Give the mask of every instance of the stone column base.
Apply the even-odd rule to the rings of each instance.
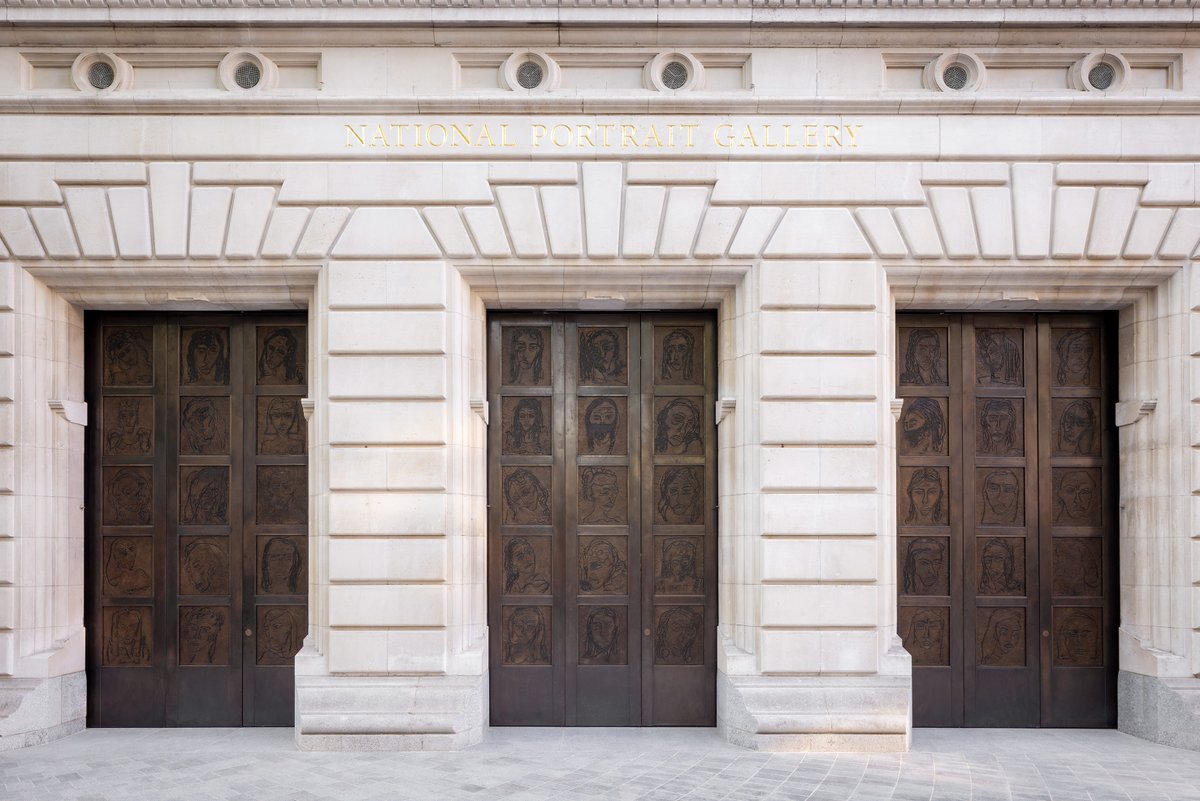
[[[1177,678],[1160,678],[1121,670],[1118,675],[1118,727],[1120,731],[1155,742],[1180,748],[1200,751],[1200,678],[1189,677]]]
[[[296,742],[301,750],[318,751],[453,750],[465,748],[482,741],[487,720],[488,700],[488,676],[387,676],[367,677],[330,675],[306,676],[296,675]]]
[[[0,751],[41,744],[70,735],[86,727],[86,678],[84,670],[64,675],[47,678],[22,678],[0,679]]]
[[[730,743],[761,751],[815,751],[896,752],[909,750],[911,730],[911,680],[904,676],[827,677],[822,676],[731,676],[718,672],[718,727]]]

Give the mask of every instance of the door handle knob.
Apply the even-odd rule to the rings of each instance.
[[[244,633],[246,637],[250,637],[254,634],[251,628],[246,628],[244,632]]]
[[[648,637],[652,635],[652,631],[649,627],[645,628],[643,634]]]

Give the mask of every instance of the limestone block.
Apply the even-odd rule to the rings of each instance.
[[[1082,258],[1084,254],[1085,244],[1092,221],[1096,189],[1089,187],[1066,186],[1058,188],[1055,194],[1054,211],[1054,221],[1051,254],[1057,258]]]
[[[531,186],[500,186],[495,189],[498,204],[504,220],[510,241],[517,256],[538,258],[546,256],[548,252],[543,221],[537,189]]]
[[[329,534],[334,535],[433,535],[446,533],[446,496],[439,494],[410,493],[350,492],[332,492],[329,497]]]
[[[770,537],[761,539],[762,559],[762,580],[766,582],[793,581],[819,581],[821,576],[821,554],[822,540],[815,538],[791,539]]]
[[[14,401],[17,389],[16,382],[16,377],[15,360],[10,357],[0,357],[0,401]]]
[[[77,258],[80,253],[67,211],[61,207],[38,207],[30,209],[29,213],[48,255],[57,258]]]
[[[798,258],[832,256],[842,258],[865,257],[871,256],[872,252],[849,211],[844,208],[793,208],[788,210],[764,251],[766,257]]]
[[[334,490],[387,490],[387,449],[380,447],[335,447],[328,449],[329,469],[329,489]]]
[[[1045,258],[1050,254],[1051,216],[1054,193],[1054,168],[1052,164],[1030,163],[1013,165],[1013,203],[1015,214],[1016,251],[1018,258],[1025,259]]]
[[[820,631],[763,630],[760,635],[761,669],[764,674],[781,673],[816,673],[820,671]]]
[[[458,209],[451,207],[436,207],[426,207],[423,211],[426,222],[446,255],[455,258],[474,258],[475,249]]]
[[[415,538],[389,539],[332,537],[329,543],[329,578],[331,582],[347,581],[370,582],[444,582],[448,579],[447,545],[445,538]]]
[[[741,219],[742,213],[741,208],[709,206],[705,213],[694,250],[695,258],[721,257],[725,253]]]
[[[30,219],[24,208],[14,207],[0,207],[0,235],[11,254],[19,258],[43,258],[45,253]]]
[[[594,258],[615,258],[619,252],[621,194],[623,181],[621,164],[589,162],[582,165],[584,215],[588,255]]]
[[[771,401],[762,403],[760,411],[761,441],[766,444],[875,444],[878,438],[876,409],[873,403],[850,401],[829,402],[815,401],[781,402]]]
[[[447,286],[445,265],[439,262],[367,262],[355,263],[333,262],[330,266],[330,308],[376,307],[409,308],[441,308],[445,307]]]
[[[490,258],[508,257],[512,254],[506,232],[497,209],[491,206],[469,207],[463,210],[463,215],[481,255]]]
[[[106,195],[104,189],[97,187],[68,187],[63,190],[66,206],[76,233],[83,255],[89,258],[115,258],[116,248]]]
[[[936,224],[931,210],[925,207],[904,207],[895,210],[895,217],[909,250],[916,259],[940,258],[944,255]]]
[[[421,631],[407,629],[388,631],[388,658],[387,669],[390,674],[437,674],[446,672],[447,655],[449,651],[447,632],[443,630]]]
[[[855,209],[855,216],[863,231],[877,254],[883,258],[902,258],[908,255],[908,248],[889,209],[876,207]]]
[[[544,186],[540,189],[543,212],[545,216],[551,254],[556,257],[576,257],[582,255],[583,241],[583,232],[579,189],[575,186]]]
[[[62,202],[62,196],[55,175],[55,165],[46,162],[34,163],[9,162],[0,165],[0,195],[6,203],[17,204],[56,204]]]
[[[878,672],[880,659],[879,635],[873,631],[822,631],[820,635],[820,670],[824,673],[855,674],[872,674]]]
[[[274,205],[275,189],[271,187],[239,187],[234,192],[225,253],[227,258],[255,258],[259,255],[260,247]]]
[[[341,585],[334,584],[329,587],[329,623],[331,627],[346,626],[364,627],[383,626],[438,626],[446,624],[446,588],[442,586],[410,585],[371,585],[367,584]]]
[[[375,402],[331,403],[328,411],[330,444],[373,444],[384,445],[441,444],[446,441],[446,407],[442,402]]]
[[[761,253],[768,238],[774,230],[783,213],[783,209],[778,207],[764,207],[754,206],[746,210],[729,249],[729,256],[735,258],[756,258]]]
[[[824,162],[819,163],[786,162],[770,165],[763,169],[760,185],[747,187],[741,201],[789,204],[835,204],[839,205],[878,204],[909,204],[923,202],[925,198],[920,183],[920,171],[918,165],[902,163]],[[714,201],[727,201],[732,198],[714,193]]]
[[[818,448],[804,447],[772,448],[761,449],[761,486],[763,490],[793,490],[821,488],[820,466],[820,452]]]
[[[810,261],[799,262],[779,261],[762,261],[759,266],[759,283],[760,307],[765,309],[776,308],[815,308],[819,305],[820,277],[820,262]]]
[[[189,204],[189,165],[185,163],[155,163],[148,166],[150,202],[153,212],[152,216],[154,251],[159,258],[182,258],[188,254]]]
[[[1145,259],[1153,257],[1157,252],[1173,216],[1173,210],[1166,208],[1139,208],[1134,217],[1123,254],[1126,258],[1137,259]]]
[[[760,349],[762,353],[874,353],[878,347],[878,333],[877,318],[873,312],[859,311],[762,311],[760,315]]]
[[[387,487],[393,490],[445,490],[449,485],[449,452],[443,448],[406,448],[389,449],[387,456]]]
[[[8,587],[0,587],[0,629],[13,629],[15,625],[15,588],[10,586]]]
[[[328,662],[330,673],[387,673],[387,640],[389,632],[385,629],[354,629],[348,630],[333,628],[328,633]]]
[[[346,258],[416,258],[441,256],[441,250],[428,231],[417,210],[413,208],[375,208],[368,207],[356,209],[333,248],[332,256]]]
[[[947,254],[952,258],[973,258],[979,255],[979,247],[975,232],[975,222],[972,210],[969,191],[964,187],[932,187],[928,190],[930,206],[935,216]]]
[[[444,353],[446,349],[446,314],[438,312],[358,310],[360,311],[334,311],[329,314],[328,327],[328,348],[330,354],[409,353],[413,354],[432,353]]]
[[[666,188],[659,186],[634,186],[627,187],[625,194],[625,203],[622,254],[628,258],[643,258],[655,255],[661,224],[662,215],[666,197]]]
[[[306,258],[322,258],[326,256],[335,240],[341,232],[351,214],[351,209],[342,207],[320,207],[314,209],[296,250],[297,257]]]
[[[1187,258],[1196,252],[1198,239],[1200,241],[1200,208],[1181,208],[1176,213],[1159,251],[1159,257],[1163,259],[1180,259]]]
[[[970,190],[971,201],[974,211],[974,218],[978,233],[980,253],[984,258],[1011,258],[1014,252],[1014,231],[1013,227],[1012,194],[1008,187],[975,187]]]
[[[874,359],[862,356],[778,356],[762,356],[760,375],[760,392],[763,399],[802,398],[875,398],[877,393],[877,367]]]
[[[378,398],[441,399],[445,397],[447,384],[447,365],[445,359],[440,357],[396,356],[330,356],[328,365],[329,399],[350,398],[374,399]]]
[[[0,448],[0,492],[12,493],[16,491],[15,481],[16,469],[16,454],[14,448]]]
[[[297,244],[309,218],[310,209],[279,206],[272,215],[262,244],[262,257],[267,258],[288,258],[295,252]]]
[[[287,165],[286,178],[281,188],[279,202],[284,204],[349,205],[388,203],[422,205],[447,203],[471,203],[492,202],[491,188],[487,182],[487,162],[448,163],[440,161],[385,163],[376,160],[368,163],[343,163],[331,170],[323,163],[304,164],[294,163]]]
[[[1183,205],[1193,205],[1200,197],[1197,189],[1196,166],[1192,164],[1167,163],[1147,165],[1148,182],[1143,191],[1141,201],[1142,205],[1164,205],[1168,206]]]
[[[880,530],[879,509],[879,496],[872,493],[812,494],[793,494],[773,493],[762,495],[760,508],[763,535],[856,536],[874,535]]]
[[[819,580],[829,582],[864,581],[876,581],[880,578],[878,570],[879,558],[879,543],[874,540],[826,539],[821,541],[820,549]]]
[[[817,626],[832,627],[855,626],[873,626],[878,624],[878,587],[862,585],[802,585],[772,584],[761,587],[761,620],[763,626]]]
[[[875,308],[883,290],[881,284],[881,271],[875,262],[845,261],[831,261],[819,263],[819,304],[821,308],[829,309],[838,308]]]
[[[1095,213],[1090,236],[1087,247],[1087,257],[1095,259],[1114,259],[1120,254],[1139,202],[1140,187],[1114,187],[1108,186],[1099,189],[1096,201]]]
[[[659,256],[666,258],[679,258],[689,256],[699,228],[701,218],[707,205],[709,188],[700,186],[675,186],[670,189],[663,219],[663,227],[659,248]]]
[[[222,255],[233,192],[228,187],[198,187],[193,190],[190,213],[189,254],[192,258],[205,259],[215,259]]]

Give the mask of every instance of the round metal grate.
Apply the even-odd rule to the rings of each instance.
[[[96,61],[88,68],[88,81],[94,88],[102,90],[111,87],[115,80],[115,72],[112,65],[104,61]]]
[[[1113,84],[1116,76],[1113,67],[1109,64],[1101,62],[1093,67],[1088,74],[1088,81],[1091,86],[1099,90],[1108,90]]]
[[[949,89],[956,90],[961,90],[968,84],[968,72],[966,68],[958,64],[954,64],[946,68],[943,73],[943,82]]]
[[[668,89],[675,90],[682,88],[688,82],[689,74],[687,67],[682,63],[678,61],[671,61],[662,69],[661,78],[663,83]]]
[[[538,87],[542,83],[544,76],[544,72],[541,66],[535,62],[531,61],[526,61],[519,66],[517,70],[517,80],[519,85],[526,89],[533,89]]]
[[[251,89],[257,86],[261,79],[261,68],[256,64],[249,61],[245,61],[238,64],[234,73],[234,80],[237,85],[243,89]]]

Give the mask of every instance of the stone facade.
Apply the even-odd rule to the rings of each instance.
[[[1200,500],[1200,371],[1200,282],[1193,280],[1200,234],[1200,35],[1193,2],[958,3],[858,2],[592,2],[196,3],[0,2],[0,707],[0,743],[19,745],[72,731],[83,723],[83,310],[308,309],[310,325],[310,632],[297,664],[296,735],[302,749],[459,748],[479,741],[487,728],[485,319],[488,309],[717,309],[719,324],[719,726],[732,742],[759,749],[905,750],[911,733],[910,661],[896,634],[894,383],[897,310],[1119,310],[1121,726],[1146,738],[1196,746],[1197,716],[1165,713],[1171,694],[1200,692]],[[685,66],[688,83],[670,90],[656,69],[669,61]],[[538,62],[544,83],[524,90],[513,65]],[[99,62],[113,70],[110,88],[93,89],[87,69]],[[241,90],[233,69],[252,62],[261,84]],[[1112,73],[1106,92],[1087,82],[1101,63]],[[947,87],[949,66],[962,69],[963,90]]]

